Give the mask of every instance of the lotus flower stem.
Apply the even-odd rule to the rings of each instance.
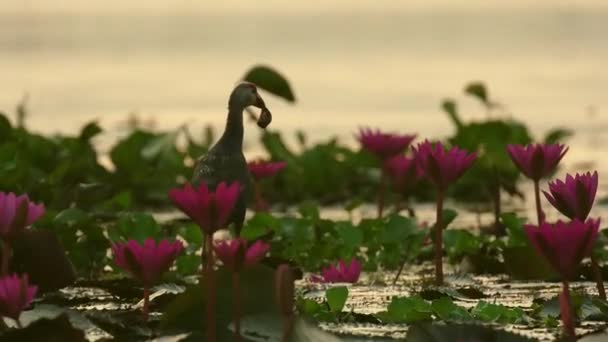
[[[381,175],[379,187],[378,192],[378,205],[377,209],[378,215],[378,219],[381,219],[383,215],[384,207],[384,202],[385,192],[387,180],[386,172],[383,167],[381,170]]]
[[[234,317],[235,341],[240,342],[241,340],[240,319],[242,310],[240,282],[240,273],[236,271],[233,275],[234,302]]]
[[[208,256],[207,254],[209,253],[207,247],[207,234],[203,232],[203,240],[201,256],[201,267],[202,275],[204,278],[207,274],[207,264]]]
[[[600,298],[605,301],[606,299],[606,294],[604,286],[602,273],[596,258],[592,252],[590,256],[591,260],[591,266],[594,278],[595,278],[597,288],[598,292]]]
[[[562,292],[560,296],[560,314],[562,321],[564,329],[564,333],[566,336],[566,341],[576,341],[576,336],[573,318],[572,313],[573,314],[568,281],[563,281],[562,286]]]
[[[9,269],[9,261],[11,252],[11,248],[9,244],[4,240],[2,240],[2,262],[1,275],[5,277],[8,273]]]
[[[443,275],[442,252],[442,240],[443,218],[444,189],[439,188],[437,194],[437,207],[435,229],[434,250],[435,248],[435,279],[436,285],[443,285]]]
[[[147,322],[149,317],[149,300],[150,290],[148,286],[146,284],[144,287],[143,296],[144,294],[143,313],[143,318],[145,322]]]
[[[215,308],[215,283],[213,267],[214,262],[213,259],[213,235],[208,233],[205,237],[205,243],[208,253],[206,260],[206,264],[204,278],[206,282],[206,291],[207,289],[206,298],[206,317],[207,337],[207,341],[214,342],[216,341],[216,334],[215,327],[216,329]]]
[[[494,220],[495,218],[494,225],[496,230],[501,232],[501,234],[504,233],[504,229],[501,229],[500,219],[501,213],[501,198],[500,185],[496,184],[496,185],[492,187],[494,210]]]
[[[539,226],[542,223],[543,219],[543,215],[541,205],[540,197],[539,180],[534,180],[534,184],[535,198],[537,217],[538,222]]]
[[[402,207],[402,203],[403,199],[401,194],[397,194],[395,201],[394,208],[395,209],[395,213],[397,214],[401,211]]]
[[[281,264],[275,273],[275,288],[276,300],[278,307],[283,319],[283,333],[281,341],[286,342],[291,341],[291,333],[293,329],[293,317],[294,295],[294,283],[293,274],[288,264]]]
[[[404,259],[401,264],[399,269],[394,279],[392,284],[395,285],[399,278],[403,270],[406,263],[406,260]]]
[[[254,187],[255,204],[254,205],[255,212],[265,212],[264,201],[261,194],[261,187],[260,183],[256,180]]]

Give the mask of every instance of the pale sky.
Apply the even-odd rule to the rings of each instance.
[[[0,8],[0,12],[24,11],[29,12],[79,12],[115,13],[139,11],[153,13],[170,11],[179,12],[187,12],[198,11],[208,13],[212,12],[225,13],[233,12],[262,13],[304,11],[314,13],[331,11],[332,12],[340,11],[349,12],[366,11],[425,10],[470,10],[526,8],[608,8],[608,1],[602,0],[453,0],[267,0],[259,1],[237,0],[221,0],[215,1],[195,0],[40,0],[4,0]]]

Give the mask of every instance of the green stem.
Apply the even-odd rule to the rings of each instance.
[[[444,193],[443,189],[438,189],[437,196],[437,209],[436,213],[435,234],[434,244],[435,254],[435,281],[436,285],[443,285],[444,279],[443,271],[442,254],[442,247],[443,245],[442,240],[443,218],[443,211]]]

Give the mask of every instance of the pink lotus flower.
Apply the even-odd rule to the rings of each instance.
[[[586,219],[592,207],[598,187],[598,175],[597,171],[592,174],[588,172],[582,175],[576,174],[573,178],[569,173],[566,177],[566,181],[557,180],[549,183],[549,187],[550,193],[543,191],[546,198],[554,207],[564,215],[571,219],[577,218],[582,221]]]
[[[569,149],[565,145],[555,144],[530,144],[525,146],[511,144],[507,146],[507,150],[512,160],[519,170],[531,179],[537,181],[553,172],[557,165]]]
[[[316,276],[312,276],[311,279],[313,282],[336,283],[356,283],[359,278],[361,270],[361,263],[353,258],[348,266],[344,260],[340,260],[337,266],[331,265],[321,271],[322,277]]]
[[[384,163],[384,167],[388,176],[392,179],[394,185],[397,190],[409,189],[415,185],[423,176],[423,172],[418,166],[414,158],[410,158],[403,155],[398,155],[387,159]]]
[[[382,159],[388,158],[404,152],[415,138],[417,135],[402,135],[386,133],[383,133],[378,130],[373,130],[369,128],[362,128],[357,138],[362,145],[362,147]]]
[[[29,306],[37,292],[37,286],[29,286],[28,276],[26,274],[21,277],[15,274],[0,278],[0,315],[11,318],[17,322],[18,326],[20,326],[19,319],[21,312]]]
[[[228,186],[223,182],[216,187],[215,192],[210,192],[206,184],[202,182],[198,189],[192,188],[190,184],[186,184],[183,189],[173,189],[169,192],[169,196],[175,205],[194,221],[207,233],[211,234],[225,226],[238,199],[240,187],[237,181]]]
[[[251,246],[247,247],[247,241],[241,238],[237,238],[230,240],[222,241],[214,245],[214,249],[219,259],[223,262],[224,266],[234,272],[238,272],[245,267],[249,267],[259,262],[263,258],[270,248],[270,245],[261,241],[257,241]]]
[[[525,225],[524,228],[529,240],[539,253],[547,259],[557,272],[561,274],[565,281],[575,276],[578,266],[584,257],[589,256],[591,252],[593,244],[597,236],[600,222],[600,219],[594,220],[590,219],[584,222],[576,219],[567,223],[560,220],[553,224],[544,222],[539,226],[529,225]]]
[[[427,139],[422,143],[418,144],[417,148],[414,148],[414,152],[415,158],[418,164],[423,171],[425,176],[440,189],[445,190],[447,186],[461,177],[463,173],[471,167],[476,158],[476,154],[467,152],[456,147],[452,147],[451,149],[446,151],[442,144],[438,142],[433,146]]]
[[[268,178],[273,176],[286,167],[287,163],[283,161],[279,162],[270,162],[260,160],[256,161],[248,162],[248,167],[249,171],[254,178],[254,179],[259,180],[264,178]]]
[[[13,193],[8,193],[0,192],[0,237],[5,240],[11,240],[21,231],[26,227],[31,225],[43,215],[45,211],[44,204],[36,204],[31,201],[27,195],[23,195],[17,196]]]
[[[164,272],[170,268],[174,261],[184,248],[180,241],[170,242],[166,240],[162,240],[157,244],[151,237],[144,241],[143,246],[133,239],[125,243],[112,244],[112,248],[115,263],[143,283],[145,287],[149,287],[158,281]]]

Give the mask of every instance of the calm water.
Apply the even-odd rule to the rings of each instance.
[[[482,118],[485,114],[476,102],[462,96],[462,86],[471,79],[486,80],[493,98],[506,105],[507,114],[529,122],[537,138],[552,126],[563,125],[580,133],[570,142],[571,150],[566,161],[569,170],[596,167],[608,170],[608,165],[590,165],[604,160],[608,101],[605,93],[608,86],[608,7],[600,2],[548,2],[544,5],[515,1],[513,6],[438,1],[397,4],[390,2],[314,2],[294,1],[288,9],[275,0],[262,4],[223,3],[210,6],[191,1],[180,1],[166,8],[162,1],[108,1],[94,8],[83,0],[65,1],[58,5],[42,0],[33,0],[0,5],[0,108],[9,112],[26,92],[32,113],[28,126],[43,132],[73,131],[86,121],[96,118],[109,130],[101,140],[110,142],[123,132],[117,128],[131,112],[156,121],[157,127],[175,127],[188,121],[196,132],[207,122],[222,127],[227,95],[236,81],[254,63],[268,63],[289,76],[300,102],[293,106],[265,96],[276,117],[272,127],[288,132],[302,127],[314,141],[336,135],[352,142],[352,133],[360,125],[377,126],[403,132],[418,132],[420,136],[440,137],[451,133],[452,127],[438,106],[444,96],[458,99],[466,119]],[[250,125],[247,137],[252,141],[256,131]]]

